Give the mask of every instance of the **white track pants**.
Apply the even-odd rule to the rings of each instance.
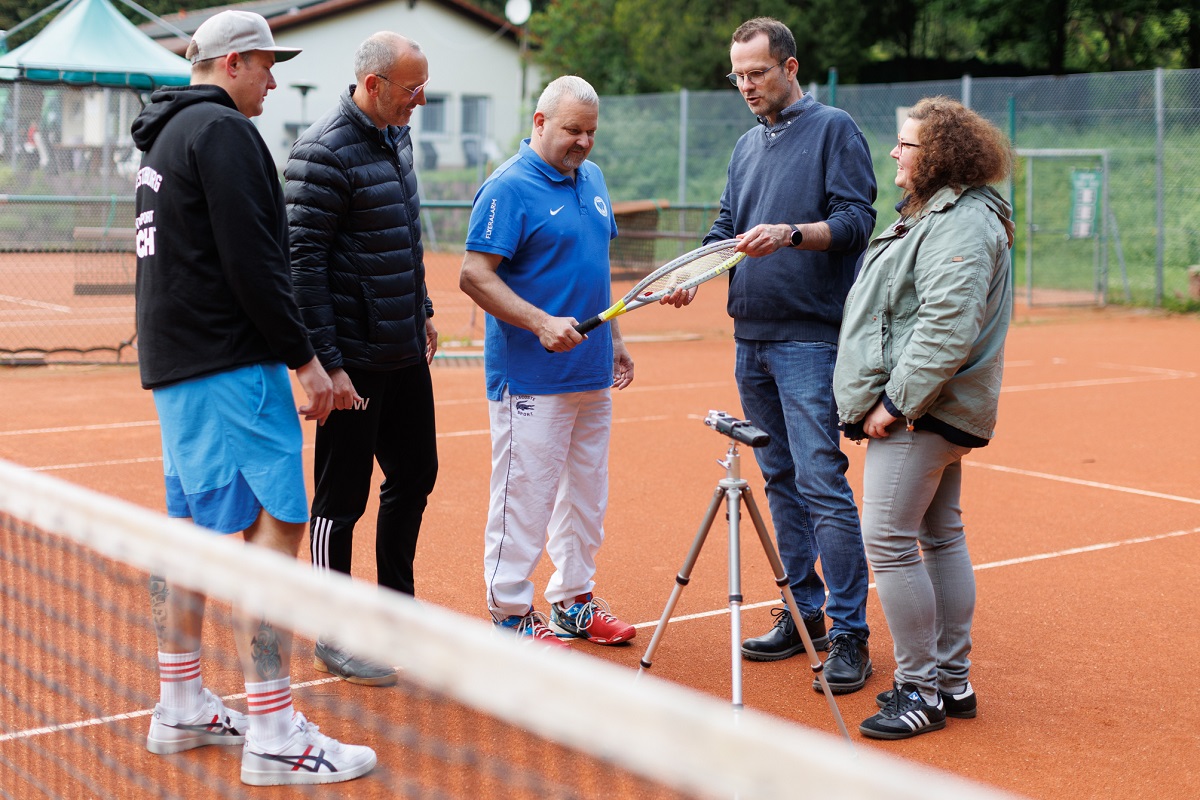
[[[489,514],[485,535],[484,571],[489,609],[495,619],[527,613],[533,606],[534,588],[531,577],[545,548],[555,567],[544,596],[552,604],[593,590],[596,554],[604,537],[603,526],[608,491],[608,457],[612,412],[611,389],[596,391],[555,395],[505,395],[501,401],[489,401],[492,453]]]

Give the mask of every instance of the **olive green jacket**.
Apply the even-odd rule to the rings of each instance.
[[[947,186],[935,194],[915,217],[900,220],[874,238],[865,254],[863,266],[847,298],[834,377],[834,390],[841,422],[860,422],[884,394],[910,422],[927,414],[962,431],[988,440],[993,437],[1003,366],[1003,348],[1011,313],[1010,251],[1014,227],[1009,204],[991,187],[975,187],[960,191]]]

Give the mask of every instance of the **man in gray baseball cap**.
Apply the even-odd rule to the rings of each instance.
[[[132,126],[133,141],[143,153],[135,189],[137,220],[137,311],[142,385],[154,393],[162,436],[168,513],[222,534],[241,531],[248,546],[267,548],[294,559],[307,528],[308,510],[302,458],[303,438],[298,416],[323,423],[333,408],[333,385],[311,345],[291,288],[287,220],[282,189],[271,153],[249,118],[261,114],[266,95],[277,86],[271,71],[277,61],[300,51],[276,47],[265,19],[256,14],[226,10],[199,26],[187,51],[192,64],[190,86],[158,89]],[[234,630],[245,683],[247,714],[231,708],[204,686],[200,665],[205,594],[173,583],[169,574],[151,581],[151,606],[158,643],[160,693],[145,744],[151,753],[172,754],[207,745],[242,746],[241,780],[249,785],[320,784],[353,779],[371,772],[378,758],[370,747],[344,744],[325,735],[293,706],[290,676],[292,633],[245,609],[234,607]],[[309,402],[297,409],[288,371],[293,369]]]
[[[246,53],[257,50],[274,53],[276,63],[291,59],[300,53],[301,49],[276,46],[267,21],[258,13],[236,10],[226,10],[213,16],[200,25],[194,33],[186,51],[186,57],[193,63],[220,57],[233,53]]]

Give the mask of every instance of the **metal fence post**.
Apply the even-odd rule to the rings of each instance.
[[[972,107],[972,100],[971,96],[972,86],[972,79],[970,74],[963,74],[961,78],[961,101],[964,106],[969,109]]]
[[[1163,304],[1164,286],[1165,233],[1164,160],[1165,115],[1164,102],[1164,68],[1156,67],[1154,73],[1155,114],[1156,134],[1156,165],[1155,169],[1156,195],[1156,259],[1155,294],[1154,305],[1158,307]]]
[[[687,175],[688,129],[688,90],[685,88],[680,90],[679,107],[679,124],[680,128],[679,145],[678,204],[686,204],[687,187],[686,185]]]
[[[1017,142],[1016,101],[1015,95],[1010,94],[1007,101],[1010,145],[1015,150]],[[1015,175],[1010,173],[1008,180],[1009,202],[1015,231],[1019,222],[1015,202]],[[1015,281],[1015,263],[1010,254],[1010,282],[1013,286],[1012,302],[1015,303],[1016,292]],[[1015,161],[1012,166],[1013,170],[1017,168]]]

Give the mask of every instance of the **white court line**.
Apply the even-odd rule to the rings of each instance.
[[[93,430],[111,430],[127,428],[154,426],[159,425],[157,420],[137,421],[68,426],[6,431],[0,431],[0,436],[10,436],[77,432]]]
[[[1108,364],[1096,364],[1101,367],[1146,372],[1147,376],[1097,379],[1008,386],[1001,388],[1002,393],[1133,383],[1152,381],[1197,378],[1197,373],[1156,368]],[[158,425],[156,420],[144,421],[1,431],[0,436],[11,436],[75,432],[89,430],[103,430]],[[630,387],[624,393],[670,391],[729,387],[731,383],[723,381],[714,381],[671,385]],[[482,397],[436,400],[437,406],[450,406],[474,404],[484,401]],[[479,430],[439,433],[438,438],[452,438],[479,435]],[[616,419],[613,422],[658,421],[668,419],[667,415],[648,417]],[[703,419],[704,417],[688,413],[687,419]]]
[[[490,430],[485,429],[469,430],[437,433],[436,438],[439,439],[460,438],[476,436],[486,436],[490,435]],[[616,418],[613,419],[613,424],[618,424],[653,421],[663,421],[671,418],[670,415],[651,415],[651,416]]]
[[[28,467],[32,471],[43,472],[100,467],[104,467],[156,462],[161,461],[161,456],[152,456],[89,462],[84,462]],[[460,438],[491,435],[489,429],[479,429],[439,433],[436,439]],[[653,416],[634,417],[614,419],[614,424],[669,420],[669,415],[651,415]],[[145,423],[125,423],[117,427],[132,427],[138,425],[157,425],[157,421]],[[22,433],[36,433],[40,431],[13,431],[6,434],[11,435]],[[81,429],[103,428],[108,426],[82,426]],[[57,433],[59,429],[46,429]],[[310,449],[312,445],[305,445],[305,449]]]
[[[56,311],[62,313],[70,313],[74,310],[71,307],[47,303],[26,298],[4,295],[0,295],[0,301],[8,302],[20,305],[25,305],[46,310]]]
[[[1001,393],[1045,390],[1127,384],[1154,381],[1188,379],[1197,377],[1197,373],[1171,369],[1100,362],[1093,365],[1097,368],[1142,373],[1144,375],[1089,379],[1010,386],[1002,386]],[[1032,366],[1034,362],[1023,361],[1004,366]],[[1063,363],[1056,359],[1054,363]]]
[[[999,392],[1004,393],[1087,387],[1141,383],[1155,381],[1173,380],[1196,377],[1196,373],[1187,373],[1181,372],[1173,375],[1159,375],[1140,377],[1130,377],[1099,379],[1092,379],[1012,386],[1003,386]]]
[[[630,395],[630,393],[653,392],[671,392],[692,389],[719,389],[726,386],[733,386],[733,377],[728,380],[711,380],[696,384],[666,384],[659,386],[631,386],[627,389],[619,390],[624,395]],[[436,405],[467,405],[484,402],[485,397],[458,397],[454,399],[436,399]]]
[[[113,722],[149,716],[154,713],[152,708],[140,710],[56,725],[31,729],[0,735],[0,743],[12,740],[28,739],[37,736],[52,734],[64,731],[107,724]],[[342,679],[334,677],[292,684],[292,690],[337,682]],[[243,699],[247,696],[245,692],[226,696],[221,699],[225,700]]]
[[[40,472],[49,472],[53,471],[101,467],[117,466],[146,463],[161,462],[161,456],[142,457],[91,462],[82,462],[67,464],[48,465],[37,467],[28,467],[29,471]]]
[[[1137,537],[1122,540],[1091,545],[973,565],[973,572],[1023,564],[1109,549],[1175,538],[1200,533],[1200,527],[1187,530],[1180,530],[1162,534]],[[668,620],[668,624],[725,615],[731,613],[727,607],[710,611],[674,617]],[[781,605],[783,601],[777,599],[740,606],[741,610],[753,609]],[[658,626],[659,620],[634,624],[634,628],[649,628]],[[868,584],[868,589],[875,589],[875,583]]]
[[[1082,486],[1148,497],[1192,504],[1200,505],[1200,499],[1182,496],[1174,495],[1099,482],[997,465],[980,463],[967,460],[960,462],[966,466],[1013,474]]]

